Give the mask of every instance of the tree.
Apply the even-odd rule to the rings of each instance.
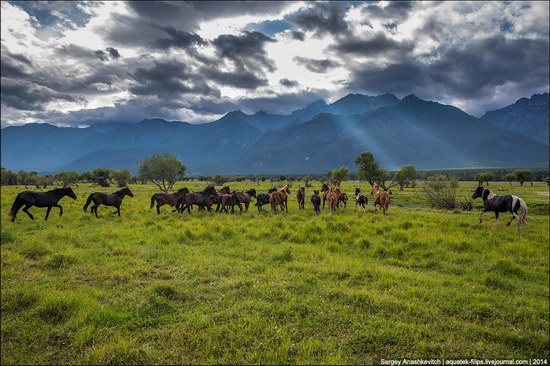
[[[111,174],[111,169],[107,168],[96,168],[90,172],[90,180],[95,183],[103,187],[109,187],[112,182],[110,174]]]
[[[516,179],[520,184],[522,186],[525,181],[530,181],[532,186],[533,174],[530,170],[526,169],[519,169],[521,170],[517,170],[514,172]]]
[[[357,172],[360,179],[368,181],[372,185],[376,182],[381,180],[381,176],[383,175],[383,171],[375,160],[373,156],[370,152],[362,152],[355,160],[355,164],[357,168]]]
[[[490,172],[484,172],[482,173],[478,173],[476,176],[476,180],[480,185],[484,182],[486,182],[488,186],[489,185],[489,181],[493,181],[495,178],[495,174]]]
[[[333,182],[338,186],[340,186],[341,182],[347,177],[350,171],[348,167],[344,166],[341,166],[341,167],[332,171],[330,175]]]
[[[395,180],[400,187],[400,191],[401,189],[402,191],[404,186],[412,185],[412,182],[416,180],[417,176],[417,174],[416,170],[414,166],[410,164],[406,165],[403,165],[401,169],[397,172],[395,176]]]
[[[127,186],[128,183],[132,177],[131,172],[127,169],[122,169],[118,170],[112,170],[110,175],[111,179],[115,181],[119,187],[123,187]]]
[[[284,175],[280,175],[278,179],[280,181],[284,181],[288,178]]]
[[[304,183],[306,188],[311,186],[310,182],[312,181],[312,177],[308,175],[303,178]]]
[[[216,175],[211,178],[211,179],[214,184],[219,186],[224,184],[229,181],[229,178],[224,176],[220,174],[216,174]]]
[[[139,175],[142,180],[149,180],[159,187],[162,191],[167,192],[178,179],[183,179],[186,169],[186,165],[171,154],[156,154],[146,158],[138,163],[138,167]]]
[[[62,186],[67,187],[72,184],[76,184],[79,180],[79,178],[80,178],[78,173],[74,171],[66,171],[58,173],[54,176],[55,180],[59,181],[64,185]]]
[[[17,174],[11,171],[12,170],[7,170],[7,169],[3,167],[2,166],[1,171],[0,175],[1,179],[0,185],[16,185],[17,183]]]
[[[450,178],[443,175],[429,177],[422,188],[425,201],[432,207],[452,210],[458,207],[458,203],[456,199],[456,190],[458,187],[458,179],[455,177]]]
[[[517,179],[515,174],[512,172],[513,173],[508,173],[503,176],[503,178],[506,182],[507,180],[512,187],[512,181],[516,180]]]

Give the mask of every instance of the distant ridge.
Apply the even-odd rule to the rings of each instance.
[[[197,125],[184,122],[147,119],[135,124],[113,123],[96,124],[86,128],[60,128],[45,124],[32,124],[8,127],[1,130],[1,152],[2,166],[14,170],[21,169],[42,172],[69,170],[82,171],[97,167],[128,168],[136,172],[136,161],[150,154],[164,151],[174,153],[188,165],[188,174],[242,174],[324,172],[344,164],[354,169],[354,159],[361,151],[371,151],[387,169],[396,169],[408,162],[420,169],[472,168],[481,167],[548,167],[548,146],[525,135],[498,127],[485,120],[498,111],[489,112],[480,120],[453,106],[423,100],[412,94],[400,99],[389,93],[377,96],[350,94],[330,104],[320,100],[285,116],[270,114],[262,111],[249,115],[239,110],[233,111],[214,122]],[[514,109],[517,116],[543,114],[545,94],[516,102],[522,108]],[[532,129],[545,128],[534,122]]]

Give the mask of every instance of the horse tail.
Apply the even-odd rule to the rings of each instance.
[[[520,216],[520,224],[525,224],[526,222],[526,217],[528,209],[527,205],[523,199],[521,198],[517,198],[519,199],[520,207],[522,208],[522,212]]]
[[[87,212],[87,209],[92,200],[93,196],[93,193],[89,195],[85,204],[83,207],[83,211],[86,212]]]
[[[156,193],[152,195],[151,200],[150,208],[151,210],[154,206],[156,199],[156,198],[158,194]]]
[[[19,210],[23,205],[21,198],[20,199],[21,193],[19,193],[16,197],[9,213],[8,214],[8,218],[12,218],[16,215]]]

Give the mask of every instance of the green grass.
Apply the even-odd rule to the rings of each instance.
[[[388,217],[374,211],[370,198],[367,213],[354,211],[353,192],[356,185],[367,191],[367,185],[348,181],[343,186],[350,197],[348,208],[331,215],[326,209],[316,217],[309,200],[312,189],[306,190],[306,211],[298,210],[293,188],[288,213],[258,213],[253,205],[248,213],[230,215],[193,211],[191,216],[171,213],[169,207],[161,207],[161,216],[149,208],[149,197],[156,191],[152,185],[131,185],[135,198],[125,198],[121,218],[111,214],[114,208],[99,207],[100,219],[81,211],[87,195],[94,190],[113,191],[83,184],[75,190],[79,199],[63,198],[64,216],[60,218],[54,207],[48,222],[44,222],[45,209],[30,208],[37,220],[33,222],[21,211],[14,225],[5,218],[20,187],[1,187],[1,364],[42,363],[202,363],[332,363],[369,363],[382,357],[501,358],[549,358],[549,233],[548,198],[536,192],[548,192],[548,186],[536,182],[535,187],[490,183],[497,194],[517,194],[525,199],[530,208],[526,227],[505,226],[509,214],[504,214],[498,223],[490,213],[480,225],[477,213],[402,208],[396,205],[424,204],[419,198],[420,189],[394,190]],[[267,183],[258,187],[255,183],[229,183],[232,189],[252,188],[266,192]],[[462,183],[460,195],[470,195],[476,183]],[[191,190],[204,189],[204,183],[185,182]]]

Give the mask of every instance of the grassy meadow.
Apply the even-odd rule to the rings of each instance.
[[[180,215],[163,206],[159,215],[149,207],[151,194],[158,192],[153,185],[129,185],[136,197],[125,197],[120,217],[111,214],[115,208],[100,206],[98,219],[81,209],[91,191],[116,191],[117,187],[103,188],[82,184],[74,189],[79,199],[62,198],[63,218],[54,207],[47,222],[43,220],[47,209],[31,208],[36,222],[20,211],[14,224],[5,218],[17,193],[25,187],[1,187],[1,364],[82,363],[286,364],[290,363],[369,364],[381,358],[414,357],[467,358],[549,358],[549,197],[547,184],[490,183],[496,194],[517,194],[530,206],[526,227],[504,226],[510,215],[502,214],[499,223],[490,212],[479,225],[478,212],[444,211],[399,206],[422,205],[419,188],[393,189],[392,204],[387,217],[374,210],[370,194],[367,213],[354,210],[353,191],[356,186],[369,193],[365,183],[345,182],[342,189],[351,197],[347,208],[332,214],[326,209],[316,217],[309,200],[313,189],[306,190],[306,211],[299,210],[294,196],[299,183],[294,183],[287,213],[258,212],[253,204],[248,213],[229,215],[194,211]],[[266,192],[270,183],[228,183],[233,190],[253,189]],[[461,183],[459,197],[470,196],[477,183]],[[204,182],[179,182],[175,188],[204,189]]]

